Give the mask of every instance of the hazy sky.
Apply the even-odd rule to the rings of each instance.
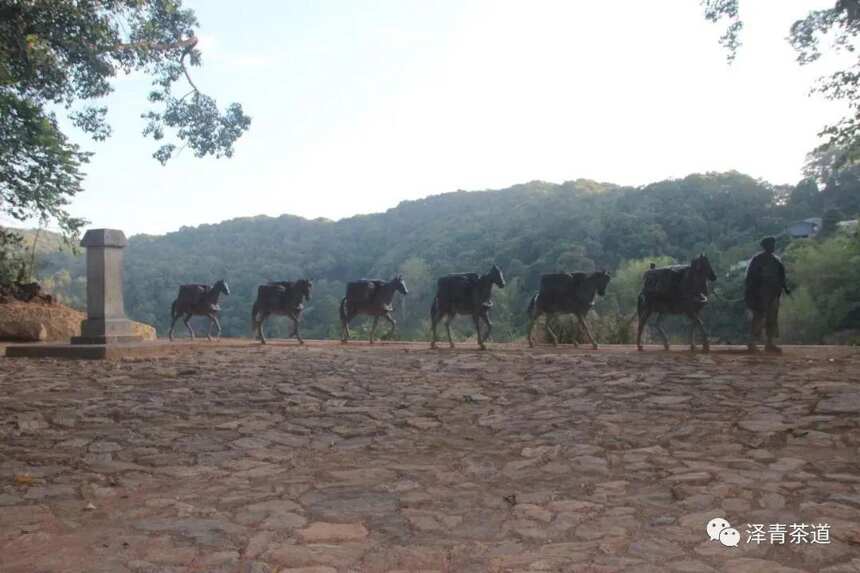
[[[156,143],[141,137],[148,81],[122,77],[107,102],[115,135],[102,145],[82,140],[96,155],[87,169],[86,192],[74,200],[72,211],[100,226],[124,229],[128,233],[156,233],[243,216],[292,214],[333,219],[392,208],[400,201],[456,190],[500,188],[537,179],[556,182],[579,178],[637,185],[696,172],[734,169],[777,183],[794,183],[823,123],[840,116],[841,109],[807,92],[822,68],[799,68],[786,38],[790,23],[812,8],[832,6],[833,0],[743,0],[744,46],[731,67],[717,41],[722,29],[704,21],[698,0],[575,0],[343,0],[197,0],[186,3],[198,12],[204,67],[195,71],[195,82],[222,105],[239,100],[254,121],[231,159],[195,159],[188,151],[164,168],[150,157]]]

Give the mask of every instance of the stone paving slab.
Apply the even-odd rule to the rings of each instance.
[[[432,351],[423,344],[276,343],[263,348],[246,341],[189,344],[166,355],[103,361],[0,358],[0,570],[4,573],[342,572],[351,571],[811,572],[840,573],[860,570],[860,353],[849,348],[794,347],[781,356],[750,355],[729,351],[700,354],[608,348],[596,351],[493,345],[488,353],[466,348]],[[828,523],[830,543],[746,543],[746,524]],[[716,516],[727,518],[745,538],[734,549],[708,539],[704,525]]]

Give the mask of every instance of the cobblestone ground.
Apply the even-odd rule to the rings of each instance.
[[[200,345],[168,357],[104,362],[0,359],[0,572],[141,572],[532,571],[635,572],[860,572],[860,352],[834,348],[792,348],[780,357],[714,352],[709,355],[620,348],[593,351],[496,345],[484,353],[467,349],[431,351],[422,344],[370,346],[310,342],[304,349],[282,343],[263,348]],[[829,543],[747,543],[747,524],[800,524],[829,524]],[[742,535],[734,549],[707,538],[705,524],[723,515]]]

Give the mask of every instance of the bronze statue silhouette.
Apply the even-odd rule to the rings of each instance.
[[[252,323],[252,334],[265,345],[267,341],[263,333],[263,324],[270,315],[287,316],[292,322],[293,326],[288,338],[295,336],[300,344],[305,344],[299,332],[305,302],[310,300],[312,281],[305,279],[294,281],[288,281],[272,282],[258,287],[257,297],[253,305],[251,317]]]
[[[547,314],[546,329],[553,339],[553,345],[558,345],[558,339],[550,324],[561,314],[574,314],[584,330],[594,349],[599,349],[585,317],[593,305],[596,294],[603,297],[611,276],[604,271],[590,273],[559,273],[542,275],[538,294],[534,295],[530,301],[528,308],[529,321],[527,335],[530,347],[534,347],[532,331],[539,317],[543,314]],[[575,339],[574,345],[579,346]]]
[[[637,347],[639,351],[643,350],[641,339],[643,331],[651,314],[658,313],[655,326],[662,339],[666,350],[670,348],[668,338],[661,324],[665,314],[685,315],[691,320],[690,335],[690,349],[695,350],[695,331],[697,327],[702,335],[702,348],[706,353],[710,348],[707,331],[699,314],[708,301],[708,281],[716,281],[717,278],[706,256],[702,254],[691,261],[690,265],[677,265],[659,268],[652,268],[644,273],[643,287],[638,298],[637,307],[638,322]]]
[[[490,335],[492,327],[488,314],[493,305],[491,298],[493,285],[504,288],[505,282],[502,272],[495,263],[487,274],[480,276],[476,273],[453,274],[439,278],[437,282],[437,292],[431,307],[432,337],[431,348],[436,348],[437,339],[437,324],[444,318],[450,348],[454,348],[450,327],[450,323],[456,315],[471,315],[475,326],[479,345],[482,350],[486,350],[485,341]],[[486,324],[486,333],[481,332],[481,319]]]
[[[204,284],[186,284],[179,287],[178,295],[171,307],[171,316],[172,320],[168,335],[169,340],[173,341],[175,324],[178,318],[184,315],[183,321],[188,329],[192,339],[196,338],[195,333],[188,320],[193,316],[206,316],[210,319],[207,331],[207,339],[212,340],[211,333],[213,322],[217,327],[216,338],[220,338],[222,329],[218,317],[220,309],[218,302],[221,294],[230,295],[230,290],[225,280],[218,280],[210,287]]]
[[[763,327],[766,332],[766,351],[773,352],[781,352],[780,348],[774,343],[774,339],[779,337],[778,316],[781,295],[783,291],[789,295],[791,290],[787,287],[785,268],[779,257],[774,254],[776,242],[774,237],[765,237],[760,243],[764,250],[752,258],[748,266],[745,279],[745,303],[752,313],[751,332],[751,338],[748,346],[749,350],[754,351],[759,350],[756,344],[761,338]]]
[[[370,345],[374,343],[375,333],[380,317],[384,317],[391,325],[385,338],[389,338],[394,334],[396,327],[396,322],[392,316],[393,308],[393,299],[397,291],[407,296],[408,292],[404,279],[399,275],[387,282],[377,279],[370,280],[366,279],[348,283],[345,297],[341,301],[339,312],[342,329],[342,342],[346,344],[350,336],[349,323],[354,317],[361,314],[375,317],[369,336]]]

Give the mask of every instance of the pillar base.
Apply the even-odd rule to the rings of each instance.
[[[105,336],[88,336],[72,337],[70,341],[72,345],[99,345],[125,343],[130,343],[143,342],[143,337],[138,335],[122,335],[118,336],[114,335],[109,335]]]
[[[81,322],[81,335],[76,337],[72,337],[71,344],[79,345],[92,344],[107,344],[141,342],[143,341],[143,337],[135,333],[133,326],[130,320],[123,318],[106,319],[102,318],[98,319],[89,318]]]

